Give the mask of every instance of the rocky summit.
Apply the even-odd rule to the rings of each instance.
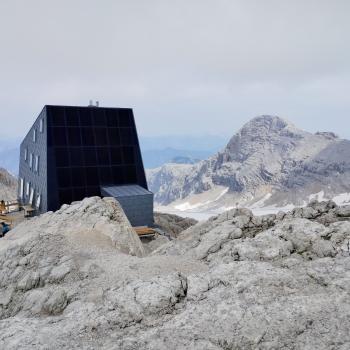
[[[250,210],[240,208],[231,210],[188,228],[171,241],[164,240],[162,245],[148,254],[116,201],[112,199],[93,197],[63,207],[55,213],[48,213],[20,224],[0,240],[0,349],[160,349],[226,350],[231,349],[350,349],[350,206],[339,207],[333,202],[312,202],[306,207],[264,216],[254,216]]]
[[[316,194],[321,193],[324,198],[332,198],[340,194],[350,194],[350,141],[340,139],[332,132],[318,132],[314,134],[299,129],[286,120],[277,116],[264,115],[255,118],[242,127],[230,140],[224,150],[206,160],[193,165],[166,164],[162,167],[148,171],[148,179],[151,190],[155,193],[155,199],[158,204],[165,205],[181,200],[190,204],[209,208],[224,207],[233,207],[237,202],[241,205],[250,206],[254,204],[284,206],[289,204],[300,205],[307,203]]]

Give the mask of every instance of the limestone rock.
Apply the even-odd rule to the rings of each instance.
[[[132,247],[135,238],[126,241],[128,224],[112,201],[95,198],[61,208],[58,212],[45,214],[14,230],[0,241],[0,349],[98,349],[107,350],[158,349],[178,350],[182,349],[211,350],[234,349],[348,349],[350,342],[350,221],[347,217],[347,208],[341,209],[330,203],[313,203],[308,207],[283,214],[255,217],[249,210],[235,209],[188,228],[175,239],[166,240],[146,257],[141,246]],[[113,225],[125,225],[125,231],[115,229]],[[142,250],[142,256],[131,255]],[[118,243],[118,231],[123,242]]]

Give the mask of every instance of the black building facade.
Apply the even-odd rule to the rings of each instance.
[[[29,204],[36,208],[38,213],[59,209],[62,204],[66,204],[92,196],[101,196],[101,186],[110,186],[137,185],[148,190],[132,108],[110,108],[91,106],[86,107],[58,106],[46,105],[43,109],[21,144],[20,155],[18,197],[23,204]]]

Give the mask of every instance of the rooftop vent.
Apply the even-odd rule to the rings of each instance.
[[[94,106],[93,101],[94,100],[89,100],[89,104],[88,107],[99,107],[99,101],[94,102],[96,103]]]

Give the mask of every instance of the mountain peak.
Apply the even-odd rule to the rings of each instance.
[[[242,127],[241,131],[248,131],[248,130],[252,131],[256,130],[260,132],[278,132],[283,129],[287,127],[291,127],[295,128],[294,125],[287,120],[282,118],[278,116],[268,115],[261,115],[252,119]]]

